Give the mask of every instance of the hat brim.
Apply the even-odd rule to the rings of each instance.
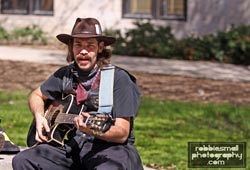
[[[60,34],[56,36],[58,40],[67,45],[70,43],[68,42],[74,38],[96,38],[100,40],[101,41],[103,41],[105,46],[111,45],[111,44],[115,43],[116,39],[114,37],[101,35],[92,35],[78,34],[74,35],[64,34]]]

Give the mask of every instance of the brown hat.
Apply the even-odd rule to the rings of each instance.
[[[94,18],[77,18],[71,33],[71,35],[67,34],[60,34],[56,36],[58,40],[68,45],[70,39],[71,40],[74,38],[97,38],[101,41],[103,41],[105,46],[107,46],[112,44],[117,40],[113,37],[107,36],[102,35],[102,31],[101,26],[98,20]]]

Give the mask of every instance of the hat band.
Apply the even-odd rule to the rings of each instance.
[[[71,35],[84,34],[91,34],[94,35],[92,34],[97,35],[102,35],[100,34],[91,32],[85,31],[81,32],[78,32]]]

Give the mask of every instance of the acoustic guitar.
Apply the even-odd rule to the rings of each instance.
[[[77,105],[75,101],[75,95],[69,95],[59,101],[53,101],[47,108],[45,114],[45,118],[47,119],[50,130],[49,134],[44,131],[44,133],[49,139],[47,143],[58,146],[64,146],[64,140],[69,132],[75,129],[73,121],[75,117],[82,113],[85,105]],[[85,124],[93,130],[95,134],[102,134],[109,130],[114,123],[113,119],[109,113],[103,113],[89,112],[90,116],[88,117],[84,117]],[[36,130],[36,124],[34,119],[30,126],[27,137],[27,146],[32,147],[40,143],[35,140]]]

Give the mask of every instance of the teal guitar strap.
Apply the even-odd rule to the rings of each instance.
[[[99,107],[97,113],[111,113],[113,106],[113,94],[114,78],[114,74],[115,68],[113,65],[109,64],[109,65],[102,68],[101,71],[100,81],[99,92]]]

